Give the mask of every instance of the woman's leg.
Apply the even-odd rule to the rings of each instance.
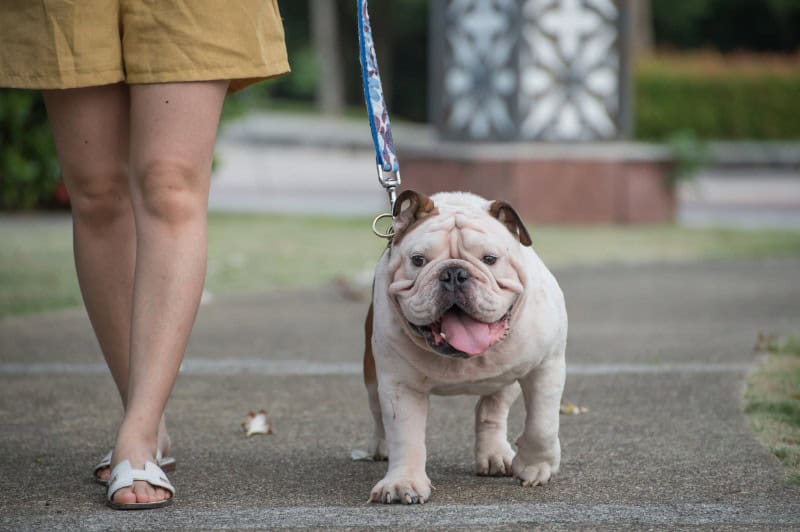
[[[136,250],[136,235],[129,186],[128,152],[129,148],[129,90],[127,85],[118,84],[75,89],[43,91],[63,177],[70,195],[73,221],[73,245],[76,268],[84,302],[97,339],[118,390],[124,407],[128,389],[131,311]],[[166,455],[171,444],[162,419],[159,432],[159,447]],[[101,478],[108,479],[111,470],[107,468],[98,472]]]
[[[127,86],[121,84],[76,89],[43,91],[54,136],[62,174],[71,199],[73,222],[74,255],[79,283],[86,308],[103,353],[124,403],[127,385],[129,337],[135,256],[135,228],[128,181],[128,157],[129,103]]]
[[[112,465],[128,458],[134,468],[141,468],[146,460],[154,460],[159,423],[176,378],[200,300],[205,274],[207,248],[206,233],[207,203],[213,151],[220,112],[228,84],[224,81],[138,85],[130,86],[130,152],[131,196],[136,229],[136,264],[133,291],[129,377],[126,412],[118,433]],[[114,495],[115,502],[124,503],[157,501],[169,497],[168,492],[138,481],[133,487],[120,490]]]

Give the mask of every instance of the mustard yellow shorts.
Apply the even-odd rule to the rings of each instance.
[[[136,84],[229,79],[231,93],[258,81],[289,72],[283,27],[276,0],[0,0],[0,87],[39,89],[74,88],[123,82]]]

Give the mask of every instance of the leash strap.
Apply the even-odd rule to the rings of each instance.
[[[375,150],[379,182],[388,191],[392,212],[396,198],[396,188],[401,184],[398,159],[396,155],[389,118],[381,82],[371,26],[369,18],[367,0],[357,0],[358,4],[359,51],[365,100]]]

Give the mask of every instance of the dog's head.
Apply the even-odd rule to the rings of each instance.
[[[404,191],[396,201],[394,227],[396,235],[393,240],[389,265],[389,294],[402,316],[403,327],[416,344],[442,355],[460,358],[482,355],[508,335],[515,303],[524,290],[523,247],[531,244],[530,237],[520,218],[511,206],[501,201],[492,202],[469,193],[439,193],[430,198],[412,191]]]

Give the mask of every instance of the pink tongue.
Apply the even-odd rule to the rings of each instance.
[[[444,334],[448,343],[458,350],[473,356],[479,355],[485,352],[490,345],[491,340],[490,333],[490,325],[476,320],[461,312],[449,311],[442,317],[441,324],[441,330]]]

